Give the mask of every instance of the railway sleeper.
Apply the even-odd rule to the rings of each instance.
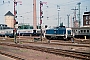
[[[77,58],[82,59],[89,60],[90,58],[85,56],[77,55],[73,53],[71,54],[67,52],[68,53],[58,52],[53,52],[53,54],[62,55],[69,57]]]
[[[90,56],[89,52],[88,54],[82,53],[70,52],[66,51],[62,51],[58,50],[59,51],[56,50],[55,52],[60,52],[67,53],[68,52],[70,54],[81,55],[81,56],[90,57]]]
[[[7,52],[4,52],[0,51],[0,54],[13,58],[17,60],[26,60],[24,59],[23,59],[17,56],[15,56]]]

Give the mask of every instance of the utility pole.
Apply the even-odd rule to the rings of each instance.
[[[60,22],[61,23],[60,21],[59,23],[59,15],[60,7],[61,6],[57,5],[58,13],[58,27]]]
[[[79,10],[75,8],[77,7],[74,8],[76,9],[72,9],[70,10],[74,10],[74,16],[73,20],[74,18],[73,22],[73,26],[75,26],[74,22],[76,21],[76,10]]]
[[[78,13],[79,17],[78,15],[79,21],[79,28],[81,24],[80,17],[80,4],[82,3],[78,2],[80,3],[77,3],[79,11],[79,15]]]
[[[69,14],[67,15],[68,19],[68,29],[69,27],[69,17],[70,15]]]
[[[40,38],[42,42],[42,25],[41,27],[42,23],[42,20],[43,16],[42,15],[43,13],[42,8],[43,4],[41,0],[40,3],[40,26],[41,34]]]

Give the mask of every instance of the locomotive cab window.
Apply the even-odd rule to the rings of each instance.
[[[71,30],[66,31],[69,33],[67,34],[71,34]]]
[[[56,34],[56,30],[54,30],[55,35]]]
[[[33,33],[36,33],[36,30],[33,30]]]

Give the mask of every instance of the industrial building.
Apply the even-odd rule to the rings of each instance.
[[[90,11],[88,12],[84,12],[83,19],[83,26],[90,27]]]
[[[8,27],[14,28],[14,16],[9,10],[5,15],[5,23],[7,26]]]

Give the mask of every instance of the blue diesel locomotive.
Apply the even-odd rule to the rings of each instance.
[[[56,27],[51,29],[46,29],[45,36],[47,39],[66,39],[64,40],[68,39],[71,39],[72,35],[72,29],[70,28],[66,28],[62,26],[58,26],[60,27]]]

